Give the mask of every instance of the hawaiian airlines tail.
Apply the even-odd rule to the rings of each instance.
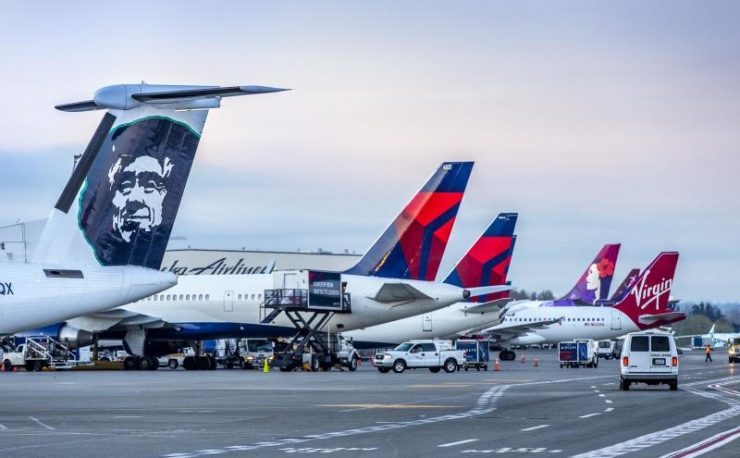
[[[588,266],[570,292],[562,298],[553,301],[553,305],[571,305],[574,303],[584,305],[592,305],[599,300],[606,300],[607,298],[620,248],[620,244],[606,244],[600,251],[594,259]]]
[[[433,281],[436,276],[473,166],[473,162],[452,162],[442,164],[430,179],[408,204],[357,264],[346,272],[348,274],[389,278]]]
[[[514,231],[518,215],[517,213],[500,213],[487,229],[458,262],[443,282],[464,288],[472,288],[501,285],[505,284],[513,252],[515,241]],[[488,302],[508,297],[508,291],[472,298],[472,302]]]
[[[53,264],[68,263],[109,266],[131,265],[159,269],[179,206],[209,109],[219,108],[222,97],[276,92],[284,89],[255,86],[221,87],[127,84],[104,87],[96,92],[93,100],[57,106],[58,110],[72,112],[102,110],[106,112],[57,202],[44,229],[33,262]]]
[[[642,329],[664,325],[684,319],[685,315],[680,312],[676,312],[669,307],[669,297],[679,256],[678,252],[662,252],[655,259],[642,273],[633,284],[625,298],[614,307],[623,312],[636,324]]]

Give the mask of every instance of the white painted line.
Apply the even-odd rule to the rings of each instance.
[[[548,427],[551,425],[545,424],[541,425],[540,425],[522,429],[519,431],[525,432],[532,431]]]
[[[601,397],[605,397],[607,395],[603,394],[600,394],[597,396]]]
[[[55,430],[55,428],[45,424],[36,418],[34,417],[27,417],[30,419],[48,430]]]
[[[465,440],[449,443],[438,445],[439,448],[445,447],[449,447],[474,442],[479,440],[477,439],[469,439]]]
[[[607,404],[611,404],[614,402],[611,400],[606,399],[605,401]]]
[[[600,390],[596,389],[593,391],[596,393],[600,393]]]
[[[614,410],[614,408],[612,407],[608,407],[610,408],[607,408],[603,411],[606,412],[610,412]]]
[[[596,387],[596,385],[594,385],[590,386],[591,389],[595,389]]]
[[[696,457],[704,454],[716,449],[729,443],[740,437],[740,425],[730,430],[722,432],[700,442],[662,456],[661,458],[673,458],[675,457],[690,458]]]
[[[0,424],[0,430],[7,430],[7,426],[6,428],[3,424]]]
[[[583,419],[592,417],[600,415],[602,413],[590,413],[592,414],[588,414],[580,416],[578,417],[582,419]]]

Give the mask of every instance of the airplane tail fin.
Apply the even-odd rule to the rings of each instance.
[[[588,266],[570,292],[562,298],[556,300],[555,303],[562,302],[573,302],[581,304],[592,305],[599,300],[606,300],[607,298],[620,248],[620,244],[607,244],[602,248],[594,259]]]
[[[508,271],[512,256],[516,238],[513,234],[518,216],[518,213],[500,213],[486,230],[454,267],[447,277],[443,282],[463,288],[472,288],[501,285],[506,284]],[[486,302],[507,297],[509,292],[501,292],[473,298],[473,302]]]
[[[55,206],[41,236],[33,262],[54,264],[73,263],[81,265],[131,265],[159,269],[186,184],[209,109],[218,108],[223,97],[274,92],[283,90],[258,86],[221,87],[126,84],[104,87],[96,92],[93,100],[56,106],[58,110],[71,112],[106,110],[102,120],[75,168]]]
[[[473,162],[451,162],[442,164],[424,186],[412,199],[386,230],[355,266],[344,273],[348,274],[431,281],[435,279],[473,166]]]
[[[625,298],[617,304],[613,306],[627,315],[642,328],[653,327],[681,320],[686,316],[669,308],[669,297],[679,256],[678,252],[662,252],[655,259],[642,273],[633,284]]]
[[[633,268],[628,274],[623,281],[615,291],[611,298],[610,298],[609,302],[613,304],[618,302],[625,298],[628,293],[630,289],[634,284],[639,276],[640,272],[640,268]]]
[[[713,336],[715,332],[715,326],[717,325],[713,324],[708,334],[711,336]]]

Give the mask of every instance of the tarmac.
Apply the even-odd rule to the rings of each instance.
[[[0,373],[0,456],[25,457],[85,456],[123,456],[180,458],[208,456],[286,456],[310,454],[374,457],[459,456],[475,455],[612,457],[623,456],[697,456],[736,457],[740,432],[740,366],[728,364],[725,352],[716,351],[714,363],[705,363],[702,352],[689,352],[680,357],[679,391],[672,392],[666,387],[633,386],[630,392],[618,391],[618,360],[602,361],[597,368],[559,369],[555,350],[517,351],[517,361],[501,362],[501,371],[468,371],[434,374],[424,369],[382,375],[365,361],[356,372],[281,373],[240,370],[196,371],[162,369],[150,372],[108,371]]]

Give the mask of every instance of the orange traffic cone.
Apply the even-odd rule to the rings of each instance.
[[[539,363],[538,365],[538,359],[536,356],[534,359],[534,367],[538,367]]]
[[[495,360],[494,371],[501,371],[500,362],[498,358]]]

